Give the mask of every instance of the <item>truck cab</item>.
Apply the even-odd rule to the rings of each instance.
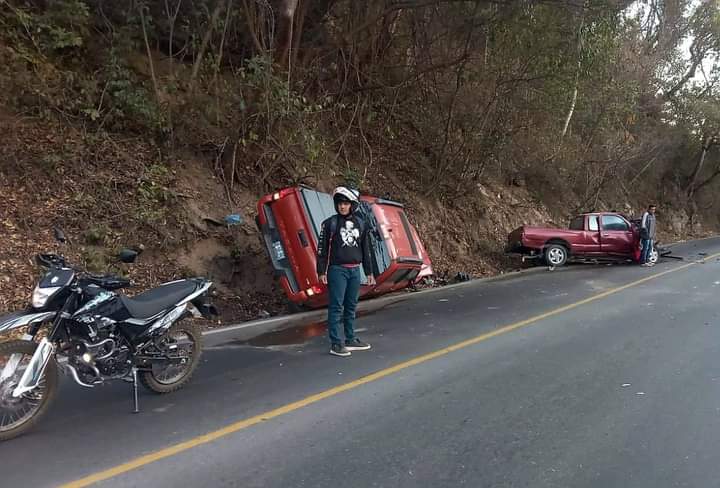
[[[320,284],[316,269],[317,244],[322,222],[336,213],[331,195],[306,186],[285,188],[263,197],[258,201],[256,221],[275,274],[288,299],[294,304],[314,308],[325,306],[328,302],[326,286]],[[373,263],[373,272],[376,278],[376,285],[369,286],[363,271],[360,298],[380,295],[407,287],[420,279],[433,273],[431,262],[415,228],[411,225],[401,203],[363,194],[357,212],[361,214],[371,235]]]

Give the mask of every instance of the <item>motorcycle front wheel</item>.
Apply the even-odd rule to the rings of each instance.
[[[24,341],[8,341],[0,344],[0,442],[12,439],[23,434],[34,426],[48,410],[56,394],[58,386],[58,369],[54,357],[51,357],[43,375],[37,387],[17,398],[13,397],[12,392],[18,384],[30,361],[38,345],[34,342]]]

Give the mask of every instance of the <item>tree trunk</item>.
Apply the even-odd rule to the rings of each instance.
[[[278,42],[276,49],[275,57],[276,63],[280,66],[285,66],[288,61],[290,52],[292,46],[294,33],[293,33],[295,13],[300,0],[283,0],[279,13],[280,19]]]
[[[571,102],[561,135],[560,140],[562,141],[566,135],[573,115],[577,100],[578,92],[579,73],[580,69],[580,64],[578,61],[578,68],[576,73],[573,94]]]
[[[208,27],[203,37],[200,48],[194,63],[190,79],[190,86],[191,90],[194,88],[196,79],[205,54],[212,36],[213,31],[221,12],[223,9],[225,4],[225,0],[218,0],[218,1],[211,15]]]
[[[147,33],[146,22],[144,14],[144,5],[139,5],[139,11],[141,19],[142,29],[149,65],[151,76],[156,97],[158,106],[162,106],[162,99],[161,94],[154,67],[154,63],[152,54],[149,42]]]
[[[583,31],[585,16],[585,10],[588,6],[587,0],[581,14],[580,23],[578,27],[577,36],[577,43],[576,47],[577,63],[574,80],[573,94],[568,112],[561,135],[558,147],[562,144],[562,141],[566,135],[572,118],[574,113],[578,95],[578,89],[581,66],[581,59],[583,47]]]
[[[687,194],[689,199],[692,200],[693,197],[696,190],[696,186],[698,178],[703,168],[706,159],[707,153],[711,146],[713,140],[713,136],[708,136],[703,143],[702,148],[701,155],[699,160],[692,174],[687,187]]]
[[[289,66],[293,66],[297,64],[298,55],[300,48],[302,37],[303,28],[304,26],[308,11],[310,0],[302,0],[300,3],[300,8],[297,14],[296,26],[293,30],[295,31],[294,38],[291,44],[291,50],[289,58]]]

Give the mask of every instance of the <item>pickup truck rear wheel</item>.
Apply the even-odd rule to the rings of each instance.
[[[659,254],[656,248],[652,247],[654,248],[650,251],[648,258],[648,263],[655,264],[658,262],[659,258]]]
[[[544,258],[547,265],[555,267],[562,266],[567,262],[568,256],[568,251],[566,247],[561,244],[549,244],[545,247]]]

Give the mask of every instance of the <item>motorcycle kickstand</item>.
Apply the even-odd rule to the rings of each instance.
[[[133,366],[132,371],[133,390],[134,408],[133,413],[139,413],[138,390],[137,368]]]

